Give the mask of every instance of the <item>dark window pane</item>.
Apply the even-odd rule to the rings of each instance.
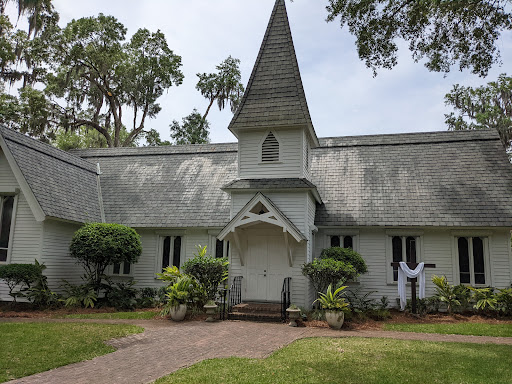
[[[474,263],[475,283],[478,284],[485,284],[485,274],[484,259],[484,255],[483,242],[481,238],[477,237],[473,239],[473,259]]]
[[[169,266],[170,260],[170,249],[171,239],[170,237],[166,237],[164,240],[163,245],[162,267],[162,270],[167,267]]]
[[[352,236],[345,236],[343,242],[344,242],[343,247],[346,248],[353,248],[353,240]]]
[[[125,275],[129,275],[131,271],[131,264],[126,262],[124,263],[123,264],[123,274]]]
[[[459,265],[460,279],[461,283],[467,284],[470,283],[470,274],[469,253],[468,240],[465,238],[458,238],[458,247]]]
[[[417,262],[416,253],[416,239],[413,237],[407,237],[406,240],[406,262],[415,263]]]
[[[7,250],[5,249],[0,249],[0,262],[4,262],[7,261]]]
[[[340,240],[340,236],[331,236],[330,243],[331,241],[331,247],[340,247],[341,243]]]
[[[226,257],[229,257],[230,243],[228,240],[226,247]]]
[[[173,266],[180,267],[181,249],[181,238],[182,237],[178,236],[174,238],[173,258]]]
[[[117,274],[116,275],[120,274],[120,265],[119,263],[115,263],[113,267],[113,274]]]
[[[217,239],[216,242],[216,248],[215,255],[218,259],[219,258],[223,257],[224,247],[224,242],[220,240]]]
[[[399,262],[403,261],[402,258],[402,238],[397,236],[394,236],[392,240],[392,242],[393,262]],[[393,267],[393,277],[394,281],[398,281],[398,267]]]
[[[14,201],[14,197],[10,196],[3,199],[3,205],[1,221],[0,238],[0,248],[8,248],[9,243],[9,239],[11,224],[13,208]]]

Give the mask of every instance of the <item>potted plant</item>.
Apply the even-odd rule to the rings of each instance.
[[[301,310],[296,305],[292,304],[289,308],[286,309],[287,314],[288,313],[290,321],[289,326],[293,327],[297,327],[297,325],[296,320],[299,319]]]
[[[162,311],[162,315],[170,314],[172,320],[177,321],[182,321],[186,314],[187,308],[187,304],[191,298],[191,294],[193,291],[193,279],[188,276],[184,275],[177,278],[175,283],[168,288],[167,296],[168,300]]]
[[[345,312],[349,310],[349,305],[346,301],[345,298],[341,297],[343,290],[347,288],[347,286],[340,287],[333,292],[332,291],[332,284],[328,286],[326,293],[319,292],[319,298],[314,301],[319,303],[325,311],[326,320],[330,327],[334,329],[341,329],[342,325],[343,325]]]
[[[208,301],[203,307],[205,310],[208,317],[206,320],[206,322],[213,322],[216,320],[212,317],[216,314],[217,304],[212,300],[208,300]]]

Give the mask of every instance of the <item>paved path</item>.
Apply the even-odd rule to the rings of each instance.
[[[378,337],[411,340],[421,340],[449,342],[491,343],[512,345],[512,338],[427,334],[384,331],[336,331],[325,328],[292,328],[282,324],[276,324],[230,321],[213,323],[199,322],[174,323],[170,321],[118,320],[89,320],[90,322],[113,323],[127,323],[139,325],[145,328],[144,333],[110,341],[109,344],[117,348],[116,352],[87,361],[73,364],[13,381],[8,383],[46,384],[65,383],[82,384],[149,383],[178,369],[209,358],[235,356],[239,357],[260,358],[266,357],[274,351],[298,339],[309,337]],[[69,322],[70,320],[39,320],[51,322]],[[29,322],[35,320],[21,320]],[[83,322],[85,320],[71,320]]]

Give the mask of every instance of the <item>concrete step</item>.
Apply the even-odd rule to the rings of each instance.
[[[281,314],[281,304],[277,303],[259,303],[248,302],[242,303],[237,305],[233,307],[232,312],[243,313],[254,314],[263,313],[274,313],[280,316]]]
[[[242,312],[235,312],[237,311],[229,313],[229,319],[232,320],[261,321],[259,322],[280,322],[282,321],[281,317],[281,313],[271,312],[262,312],[262,311],[250,313]]]

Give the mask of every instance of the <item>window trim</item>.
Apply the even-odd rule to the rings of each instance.
[[[396,285],[398,281],[394,281],[393,268],[391,264],[393,261],[393,246],[392,241],[394,237],[400,237],[402,241],[402,260],[406,260],[406,244],[407,238],[411,237],[415,238],[416,242],[416,262],[419,263],[423,261],[423,256],[424,252],[423,245],[423,233],[415,231],[386,231],[386,279],[388,285]]]
[[[9,237],[7,250],[7,254],[6,261],[0,261],[0,265],[10,264],[12,256],[13,248],[14,234],[16,222],[18,206],[19,196],[20,191],[17,187],[14,191],[5,191],[4,193],[0,192],[0,197],[14,196],[12,215],[11,220]],[[2,215],[3,204],[1,204],[0,211],[0,220]]]
[[[217,257],[216,252],[216,245],[220,231],[216,230],[208,230],[209,238],[207,250],[209,251],[207,253],[216,258]],[[226,240],[221,240],[224,242],[223,247],[223,256],[221,256],[229,259],[231,251],[231,244],[228,248],[228,241]]]
[[[163,252],[164,242],[166,237],[171,237],[171,242],[170,249],[172,253],[174,252],[174,241],[175,237],[181,237],[180,256],[180,264],[179,268],[181,268],[184,262],[185,241],[185,233],[181,231],[179,232],[160,232],[160,230],[157,234],[157,249],[155,267],[156,273],[162,273],[163,256]],[[173,254],[170,254],[170,263],[173,258]],[[155,274],[155,280],[157,277]]]
[[[457,231],[452,233],[452,254],[454,277],[453,275],[454,285],[462,284],[460,281],[460,273],[459,258],[458,239],[461,238],[466,238],[468,241],[469,265],[470,271],[470,284],[464,283],[464,285],[481,288],[484,287],[493,286],[491,270],[491,259],[490,255],[491,243],[491,239],[490,232],[487,231],[479,232],[470,231],[466,232],[461,232]],[[483,244],[484,262],[484,273],[486,284],[476,284],[475,281],[474,265],[473,244],[473,238],[477,237],[480,238]]]
[[[359,234],[359,230],[353,230],[347,229],[349,230],[328,230],[324,231],[325,236],[324,237],[324,248],[330,248],[331,241],[331,237],[336,236],[340,236],[340,247],[344,242],[344,237],[351,236],[353,240],[353,248],[352,248],[355,252],[359,252],[359,241],[360,237]]]

